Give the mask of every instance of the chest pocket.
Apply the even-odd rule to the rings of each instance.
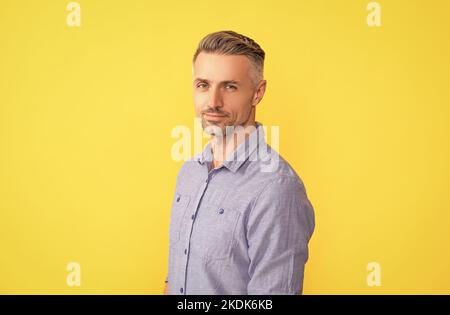
[[[240,212],[236,210],[218,206],[208,205],[199,212],[194,225],[191,246],[197,255],[208,261],[226,259],[230,257],[238,220],[240,215]]]
[[[174,198],[172,203],[171,214],[169,229],[169,242],[171,247],[176,245],[180,239],[180,235],[183,225],[186,210],[188,205],[190,201],[190,197],[187,195],[179,194],[175,194]]]

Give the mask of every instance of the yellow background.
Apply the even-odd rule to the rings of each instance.
[[[231,29],[254,38],[267,53],[265,76],[269,85],[264,100],[258,105],[257,119],[266,125],[280,125],[280,151],[302,177],[316,212],[316,229],[310,244],[310,259],[307,263],[304,286],[304,294],[331,293],[386,294],[405,293],[450,293],[450,193],[450,125],[450,50],[450,1],[381,0],[382,27],[369,27],[366,22],[368,0],[259,1],[81,1],[81,27],[67,27],[67,1],[45,0],[0,0],[0,293],[116,293],[161,294],[167,269],[169,212],[177,172],[182,163],[171,160],[172,128],[178,125],[193,126],[194,113],[191,92],[191,59],[198,41],[209,32]],[[71,288],[66,283],[66,265],[73,261],[81,264],[81,286]],[[366,265],[371,261],[380,262],[382,286],[368,287]]]

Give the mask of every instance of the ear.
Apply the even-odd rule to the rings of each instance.
[[[261,80],[258,84],[255,90],[255,91],[252,102],[252,106],[256,106],[262,99],[265,93],[267,81],[265,80]]]

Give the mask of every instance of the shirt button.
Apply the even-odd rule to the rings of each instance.
[[[219,214],[223,214],[224,213],[224,209],[221,208],[219,211]]]
[[[184,250],[185,255],[187,255],[187,249]]]
[[[178,196],[176,200],[178,203],[180,200],[180,196]]]
[[[183,293],[184,289],[183,291],[183,288],[180,288],[180,293]]]
[[[191,218],[193,221],[195,219],[195,215],[192,215]]]

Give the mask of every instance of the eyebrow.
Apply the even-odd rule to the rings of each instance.
[[[222,81],[218,83],[220,84],[234,84],[239,85],[239,82],[234,80],[225,80],[227,81]],[[200,78],[196,78],[194,81],[194,83],[201,82],[211,83],[211,81],[207,79]]]

